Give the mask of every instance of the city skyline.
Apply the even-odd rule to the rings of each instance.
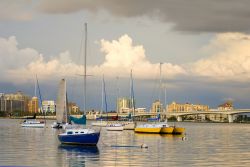
[[[131,68],[133,72],[135,97],[138,107],[144,107],[149,108],[153,101],[159,97],[159,64],[162,63],[162,75],[163,83],[166,88],[166,103],[176,101],[182,103],[186,102],[200,104],[206,104],[214,108],[227,100],[233,100],[236,108],[250,108],[250,88],[249,84],[250,78],[250,41],[248,17],[250,13],[248,7],[250,2],[242,1],[233,2],[223,1],[173,1],[158,1],[154,2],[137,0],[133,1],[78,1],[34,1],[23,0],[19,1],[1,1],[0,24],[1,29],[0,36],[0,69],[1,79],[0,84],[1,92],[6,93],[22,90],[32,95],[34,90],[35,75],[38,75],[42,94],[45,99],[56,99],[58,83],[61,78],[66,78],[68,85],[69,98],[78,103],[82,109],[82,79],[75,74],[83,74],[83,58],[81,41],[84,36],[84,22],[88,23],[88,44],[87,73],[94,76],[88,78],[88,90],[87,94],[88,108],[101,108],[101,76],[105,74],[109,110],[115,109],[116,96],[129,97],[129,75]],[[164,101],[164,90],[162,90],[162,101]]]

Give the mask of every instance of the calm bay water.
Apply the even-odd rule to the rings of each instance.
[[[110,132],[102,129],[100,140],[97,147],[64,146],[60,144],[57,138],[58,130],[49,128],[52,121],[48,121],[48,127],[44,129],[32,128],[22,128],[19,124],[21,120],[5,119],[0,119],[0,166],[91,166],[182,166],[248,166],[250,163],[250,124],[204,123],[175,123],[186,128],[186,140],[184,140],[181,135],[177,136],[153,134],[137,134],[132,131],[114,132]],[[144,143],[148,145],[148,149],[143,149],[139,147]]]

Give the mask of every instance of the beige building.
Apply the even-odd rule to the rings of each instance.
[[[70,102],[68,103],[69,113],[72,114],[76,114],[80,112],[80,110],[78,106],[77,107],[76,103]]]
[[[163,112],[163,108],[162,105],[159,100],[157,100],[152,103],[151,112],[155,113],[158,112]]]
[[[31,97],[33,98],[29,101],[28,106],[28,111],[31,113],[37,113],[38,111],[39,106],[38,102],[38,98],[36,97]]]
[[[24,92],[19,91],[18,92],[10,94],[1,94],[1,99],[0,105],[1,111],[3,111],[11,113],[14,111],[19,111],[23,112],[28,111],[28,104],[30,99],[31,98],[23,93]]]
[[[186,104],[181,104],[174,102],[173,102],[167,106],[167,111],[170,112],[181,112],[185,111],[183,112],[188,111],[207,111],[209,110],[209,106],[208,105],[196,104],[184,103]]]
[[[132,104],[131,99],[127,98],[119,98],[117,102],[117,107],[118,113],[126,113],[130,112],[131,108],[132,108]]]
[[[146,112],[146,108],[136,108],[135,111],[135,113],[145,113]]]
[[[228,101],[218,106],[218,110],[225,110],[223,111],[233,110],[233,105],[232,101]]]

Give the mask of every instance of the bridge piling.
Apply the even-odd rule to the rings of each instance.
[[[228,114],[228,121],[229,123],[233,123],[233,115]]]
[[[178,122],[182,122],[182,117],[181,116],[177,116],[177,120]]]

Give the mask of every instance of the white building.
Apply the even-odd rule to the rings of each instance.
[[[53,113],[57,110],[56,109],[55,101],[51,100],[45,100],[43,101],[42,102],[42,110],[46,112],[46,113],[49,112]]]
[[[146,112],[146,108],[136,108],[135,112],[138,113],[145,113]]]

